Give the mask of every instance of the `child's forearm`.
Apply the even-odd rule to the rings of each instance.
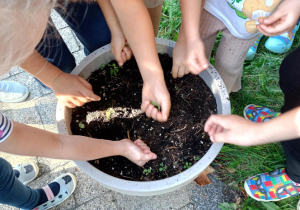
[[[34,50],[33,54],[27,58],[27,60],[19,66],[29,73],[38,79],[44,84],[49,87],[51,87],[51,85],[63,72],[55,66],[49,62],[43,57],[37,52],[39,51]]]
[[[257,135],[257,144],[264,144],[271,143],[288,140],[299,138],[300,138],[300,107],[298,107],[277,117],[267,122],[261,123],[260,129],[259,130],[256,135]]]
[[[200,33],[200,24],[201,12],[202,12],[205,1],[206,0],[180,0],[181,9],[182,15],[182,24],[181,29],[186,39],[199,39]]]
[[[134,54],[141,72],[144,82],[155,79],[163,81],[163,73],[157,54],[156,46],[153,29],[150,17],[148,12],[142,0],[126,0],[122,1],[116,0],[111,0],[113,6],[115,10],[126,38]]]
[[[95,139],[81,136],[70,136],[57,134],[53,133],[29,126],[15,122],[13,122],[14,126],[13,130],[10,136],[4,142],[0,143],[0,150],[4,152],[20,155],[29,156],[34,156],[54,158],[59,159],[82,160],[89,160],[106,157],[108,156],[123,155],[126,153],[124,143],[117,140],[117,142],[99,139]]]
[[[122,33],[122,29],[117,16],[113,7],[110,1],[111,0],[97,0],[98,3],[103,13],[109,28],[112,34],[115,33]]]

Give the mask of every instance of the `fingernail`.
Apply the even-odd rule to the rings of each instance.
[[[122,63],[118,63],[119,66],[122,66],[124,64]]]
[[[101,97],[99,97],[98,101],[102,100],[101,99]]]
[[[210,139],[213,143],[214,141],[214,139],[212,135],[210,138]]]

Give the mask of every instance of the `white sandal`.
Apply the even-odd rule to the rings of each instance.
[[[28,162],[26,163],[22,163],[13,167],[13,169],[18,171],[20,174],[18,178],[24,185],[26,185],[32,181],[37,177],[39,173],[39,169],[38,165],[32,162]]]
[[[67,173],[60,176],[51,182],[51,183],[54,182],[58,183],[60,185],[60,189],[59,193],[55,196],[54,196],[52,191],[50,187],[48,185],[42,188],[47,196],[48,200],[48,201],[33,209],[34,210],[45,210],[53,207],[60,204],[61,203],[67,199],[74,191],[77,185],[77,183],[76,179],[74,175],[70,173]]]

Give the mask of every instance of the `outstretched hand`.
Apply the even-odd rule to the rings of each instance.
[[[153,160],[157,158],[157,155],[152,152],[151,151],[149,147],[141,140],[139,139],[133,142],[132,141],[128,139],[120,140],[126,144],[126,153],[123,155],[131,161],[139,166],[142,166],[148,162],[148,161]]]
[[[260,131],[259,133],[260,123],[256,123],[246,120],[246,119],[236,115],[211,115],[205,125],[204,129],[209,135],[212,142],[225,143],[234,144],[240,146],[252,146],[256,145],[263,144],[262,142],[258,142]]]
[[[70,108],[74,108],[77,106],[81,106],[86,103],[92,101],[99,101],[101,98],[93,93],[92,87],[90,83],[89,83],[81,77],[65,73],[62,73],[51,85],[50,87],[53,91],[56,97],[68,107]]]
[[[148,117],[152,118],[161,122],[165,122],[168,119],[171,106],[170,95],[164,81],[162,82],[155,81],[155,82],[151,84],[147,83],[144,82],[143,86],[142,95],[142,102],[141,109],[145,112]],[[157,104],[161,107],[161,110],[157,110],[159,109],[150,103],[153,102]]]
[[[263,34],[266,36],[276,36],[293,29],[297,23],[298,20],[300,15],[300,1],[298,0],[285,0],[278,6],[277,10],[268,17],[266,18],[260,18],[259,21],[260,25],[257,26],[258,30]]]

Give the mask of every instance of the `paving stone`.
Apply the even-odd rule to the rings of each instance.
[[[56,178],[61,175],[65,173],[67,173],[66,172],[62,166],[60,166],[53,170],[49,173],[43,174],[28,185],[30,187],[34,189],[37,189],[44,186],[48,184]],[[75,208],[75,200],[73,195],[71,195],[68,199],[61,204],[54,208],[57,210],[62,210],[71,209]]]
[[[14,75],[25,72],[23,69],[17,66],[17,67],[12,68],[9,73],[11,74],[9,75]]]
[[[42,122],[45,125],[56,125],[56,112],[57,98],[53,95],[55,94],[48,94],[48,95],[41,97],[35,100],[35,103],[38,110],[41,116]]]
[[[8,103],[0,102],[0,110],[3,111],[18,109],[22,109],[35,107],[35,103],[34,99],[32,100],[16,103]]]
[[[70,52],[74,52],[79,50],[79,47],[71,30],[68,26],[67,28],[60,29],[59,32],[60,34],[67,46],[70,51]]]
[[[41,157],[37,157],[37,159],[40,169],[42,173],[47,173],[52,171],[61,166],[63,166],[73,161],[67,160],[56,159]]]
[[[217,179],[215,175],[209,175],[209,177],[212,182],[211,184],[201,187],[199,185],[195,184],[194,183],[193,187],[190,192],[191,196],[192,203],[193,203],[196,210],[208,210],[206,209],[215,210],[219,210],[218,206],[222,203],[225,202],[235,202],[236,195],[235,192],[219,180]]]
[[[189,204],[179,209],[180,210],[195,210],[194,206],[192,205],[194,204]]]
[[[76,166],[74,162],[69,163],[63,166],[67,172],[69,172],[73,173],[76,177],[78,182],[77,185],[77,189],[74,193],[75,198],[78,205],[81,205],[86,202],[94,198],[109,192],[109,190],[105,188],[98,184],[99,183],[84,173]]]
[[[13,166],[17,165],[24,162],[28,162],[30,161],[37,164],[37,159],[36,157],[26,156],[22,156],[14,155],[2,152],[0,152],[0,157],[6,160]]]
[[[75,58],[77,66],[86,56],[84,53],[84,51],[82,48],[82,50],[72,53]]]
[[[19,210],[19,208],[8,206],[9,205],[4,205],[0,204],[0,209],[3,210]]]
[[[114,210],[121,209],[116,206],[116,201],[113,197],[111,193],[108,193],[89,201],[83,205],[82,205],[75,209],[78,210]]]
[[[54,10],[52,10],[51,13],[51,15],[50,15],[53,22],[57,29],[60,29],[68,26],[67,24],[59,14]]]
[[[178,209],[190,203],[189,192],[189,188],[192,187],[188,185],[180,189],[173,192],[161,195],[155,196],[147,196],[143,197],[137,196],[132,196],[114,192],[114,197],[116,198],[118,206],[122,207],[125,210],[134,210],[139,209],[148,210],[158,209],[162,210],[166,209]]]

